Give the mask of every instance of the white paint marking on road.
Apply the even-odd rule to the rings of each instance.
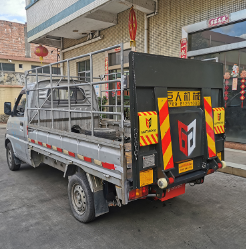
[[[246,154],[246,151],[241,150],[237,150],[228,148],[225,148],[225,151],[232,152],[237,152]]]
[[[235,168],[237,168],[241,169],[246,170],[246,165],[229,162],[226,162],[227,166]]]

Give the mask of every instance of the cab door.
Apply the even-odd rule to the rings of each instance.
[[[26,123],[27,121],[25,109],[26,105],[26,94],[22,91],[18,97],[12,112],[12,115],[9,117],[7,129],[8,129],[8,133],[11,137],[11,142],[16,156],[20,159],[26,162],[27,160],[27,138]]]

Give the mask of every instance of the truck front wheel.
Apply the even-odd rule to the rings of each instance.
[[[89,185],[86,175],[84,172],[79,172],[72,176],[71,177],[68,184],[68,194],[70,206],[73,214],[75,218],[81,222],[86,223],[91,221],[95,219],[94,198]]]
[[[11,143],[9,142],[6,147],[6,152],[7,162],[10,170],[12,171],[16,171],[20,169],[20,164],[16,164],[15,161],[14,157],[15,157]]]

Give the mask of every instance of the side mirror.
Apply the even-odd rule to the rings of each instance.
[[[11,107],[11,102],[4,102],[4,113],[7,115],[11,115],[12,114]]]

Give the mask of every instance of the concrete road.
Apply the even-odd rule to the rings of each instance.
[[[164,203],[145,200],[136,201],[120,208],[112,207],[109,213],[100,217],[88,224],[83,224],[74,219],[70,211],[67,194],[67,179],[62,178],[62,173],[45,165],[35,169],[24,164],[19,172],[11,172],[8,168],[6,161],[4,145],[4,130],[0,128],[0,187],[0,249],[19,248],[17,249],[38,248],[56,249],[65,248],[153,248],[157,249],[166,248],[170,249],[187,248],[221,248],[225,249],[246,248],[246,178],[239,177],[218,172],[207,177],[204,184],[193,187],[187,186],[185,195],[169,200]]]

